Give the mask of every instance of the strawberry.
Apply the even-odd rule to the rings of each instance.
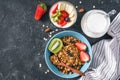
[[[67,24],[68,23],[64,20],[62,24],[60,25],[63,26]]]
[[[84,51],[80,51],[80,59],[82,62],[86,62],[90,60],[90,55]]]
[[[52,12],[52,14],[55,14],[58,9],[58,3],[55,7],[55,8]]]
[[[64,9],[62,12],[61,10],[61,15],[65,18],[69,17],[69,15]]]
[[[86,44],[82,42],[77,42],[76,44],[75,42],[75,46],[81,51],[84,50],[84,52],[87,48]]]
[[[64,21],[66,19],[62,16],[59,17],[60,21]]]
[[[45,3],[40,2],[37,6],[35,13],[35,17],[34,15],[35,20],[40,20],[43,15],[47,10],[47,7]]]
[[[61,20],[57,22],[59,25],[63,26],[67,24],[67,22],[65,20],[61,21]]]

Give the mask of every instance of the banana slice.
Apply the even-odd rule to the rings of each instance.
[[[63,3],[62,11],[63,9],[64,11],[66,7],[66,3]]]
[[[61,3],[61,10],[63,10],[63,3]]]
[[[61,3],[59,3],[59,8],[60,10],[64,10],[64,5],[61,1]]]
[[[66,3],[63,3],[62,1],[61,6],[61,10],[65,10]]]
[[[74,9],[72,5],[68,5],[67,3],[65,10],[70,14],[73,10]]]
[[[69,14],[68,7],[70,5],[66,4],[65,11],[67,11]]]
[[[58,9],[61,10],[61,2],[59,2],[58,5]]]
[[[69,14],[69,18],[73,18],[75,15],[74,11],[73,11]]]

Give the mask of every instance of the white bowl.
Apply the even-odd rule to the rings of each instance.
[[[96,10],[96,9],[88,11],[82,18],[82,20],[81,20],[81,27],[83,31],[88,36],[92,38],[99,38],[99,37],[102,37],[103,35],[105,35],[106,32],[108,31],[109,28],[109,25],[110,25],[110,18],[108,15],[105,11],[102,11],[102,10]],[[106,21],[107,23],[106,23],[106,26],[101,26],[101,29],[98,26],[100,25],[99,25],[95,23],[96,22],[95,19],[93,18],[94,20],[93,21],[96,26],[96,27],[98,27],[98,28],[90,28],[88,27],[89,25],[87,23],[88,18],[90,15],[94,15],[94,14],[100,14],[106,18]],[[103,24],[103,23],[99,22],[99,24]],[[101,18],[97,18],[98,20],[97,21]],[[96,29],[98,29],[96,30]],[[103,20],[103,19],[102,19]],[[101,30],[102,29],[102,30]]]
[[[77,18],[77,11],[73,4],[69,2],[65,1],[60,1],[56,3],[51,7],[49,14],[50,19],[51,21],[56,27],[61,28],[69,28],[70,27],[76,22]],[[66,10],[71,10],[71,14],[72,12],[75,16],[72,20],[72,21],[68,23],[64,26],[61,26],[56,23],[58,22],[53,22],[55,21],[51,20],[52,12],[56,5],[58,4],[59,5],[61,3],[66,5],[65,11],[69,13],[69,12]],[[69,8],[70,8],[71,9],[69,9]]]

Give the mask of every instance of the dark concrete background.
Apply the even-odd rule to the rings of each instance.
[[[49,73],[45,74],[48,68],[45,62],[44,55],[45,44],[48,42],[43,40],[44,36],[48,40],[51,38],[47,36],[50,34],[48,33],[44,33],[44,29],[42,26],[43,24],[52,28],[52,30],[55,30],[56,29],[54,25],[50,22],[49,17],[49,8],[56,2],[60,0],[0,0],[0,80],[66,80],[55,75],[50,71]],[[67,0],[65,1],[69,1],[72,3],[76,6],[78,6],[78,8],[77,10],[82,7],[83,8],[87,11],[93,9],[93,5],[97,6],[96,7],[96,9],[101,9],[107,12],[108,12],[113,9],[116,9],[119,13],[120,9],[120,0],[81,0],[82,2],[82,4],[78,4],[80,0]],[[92,45],[99,41],[103,39],[107,39],[112,38],[106,34],[106,35],[100,38],[94,39],[87,37],[82,31],[80,27],[80,25],[81,17],[82,17],[84,13],[78,13],[78,18],[76,24],[74,24],[71,28],[65,29],[59,29],[58,33],[59,32],[65,30],[71,30],[76,31],[86,36],[86,38],[90,41],[91,45]],[[34,14],[36,6],[38,2],[38,1],[42,1],[46,3],[48,6],[48,10],[46,14],[44,15],[40,21],[35,21],[34,18]],[[73,78],[75,79],[66,79],[69,80],[75,80],[78,78]],[[111,21],[115,16],[117,15],[115,15],[111,17]],[[39,64],[42,64],[42,67],[39,67]],[[54,34],[57,33],[56,31]]]

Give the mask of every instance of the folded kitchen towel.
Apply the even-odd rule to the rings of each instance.
[[[108,33],[111,37],[112,35],[112,39],[106,40],[108,39],[104,40],[103,40],[99,42],[92,46],[93,58],[92,62],[88,70],[87,72],[86,70],[85,76],[82,77],[78,80],[120,80],[120,13],[118,13],[118,14],[112,22],[108,31]]]

